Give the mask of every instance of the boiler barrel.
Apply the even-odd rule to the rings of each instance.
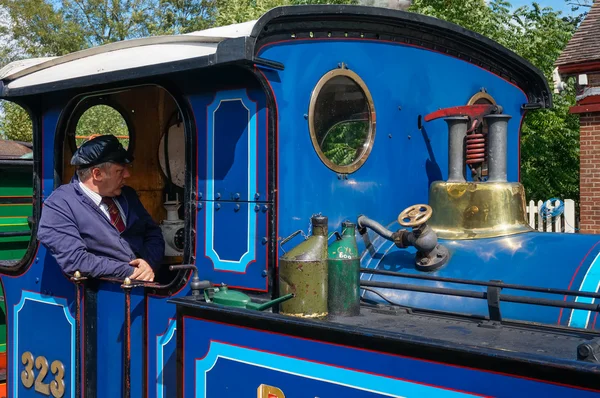
[[[439,240],[450,250],[450,258],[447,264],[435,272],[423,273],[414,268],[414,249],[401,249],[394,247],[392,242],[376,238],[373,242],[380,256],[371,256],[368,252],[363,255],[360,267],[412,274],[481,281],[501,281],[505,283],[547,288],[578,290],[597,292],[600,281],[600,236],[594,235],[529,232],[504,237],[472,240]],[[600,329],[600,320],[595,312],[507,302],[501,302],[500,307],[503,319],[510,319]],[[443,295],[402,290],[377,288],[388,299],[398,304],[412,307],[485,316],[489,315],[487,301],[482,299]],[[407,284],[485,292],[487,287],[435,281],[418,280],[393,276],[362,273],[361,280]],[[502,289],[503,294],[592,304],[593,298],[578,298],[559,295],[508,289]],[[377,302],[386,303],[379,296],[363,290],[363,297]]]

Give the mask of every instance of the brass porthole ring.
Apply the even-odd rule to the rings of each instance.
[[[354,172],[362,166],[370,155],[373,145],[375,137],[376,123],[376,116],[373,99],[369,90],[363,80],[359,77],[357,73],[347,69],[342,64],[342,67],[327,72],[318,82],[312,92],[309,105],[308,120],[310,135],[313,146],[321,161],[330,169],[341,174],[349,174]],[[322,149],[316,125],[316,115],[319,97],[330,82],[334,79],[340,77],[345,77],[352,81],[362,92],[366,106],[366,115],[368,118],[368,131],[359,153],[351,163],[343,165],[337,164],[328,158]],[[343,123],[343,121],[339,121],[328,127],[332,129],[338,124]],[[333,106],[335,104],[327,104]]]

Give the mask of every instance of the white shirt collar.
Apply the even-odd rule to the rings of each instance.
[[[102,196],[95,192],[90,189],[80,181],[79,186],[86,195],[98,206],[99,206],[102,201]]]
[[[106,203],[102,203],[102,196],[95,192],[91,190],[80,181],[79,180],[79,185],[83,192],[92,200],[95,205],[99,207],[103,214],[110,220],[110,216],[108,212],[108,207]],[[121,215],[124,224],[126,222],[126,217],[125,213],[118,200],[114,200],[115,203]]]

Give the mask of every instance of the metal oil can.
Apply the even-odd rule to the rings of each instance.
[[[328,217],[318,216],[312,216],[311,223],[313,232],[310,237],[279,258],[279,285],[280,295],[295,294],[294,299],[281,303],[280,313],[293,316],[312,318],[321,318],[327,316],[328,282],[327,246],[328,224]]]
[[[328,247],[328,310],[330,315],[353,316],[359,315],[360,311],[360,287],[359,283],[360,271],[360,260],[355,235],[355,224],[348,221],[342,222],[342,234],[336,233],[337,239]]]

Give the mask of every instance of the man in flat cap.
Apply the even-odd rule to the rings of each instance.
[[[78,168],[71,182],[56,189],[44,202],[38,233],[39,241],[49,249],[64,272],[72,275],[76,270],[89,277],[113,277],[152,281],[164,254],[164,240],[160,229],[147,212],[133,189],[124,184],[130,173],[127,165],[134,161],[114,135],[102,135],[86,142],[76,151],[70,163]]]

